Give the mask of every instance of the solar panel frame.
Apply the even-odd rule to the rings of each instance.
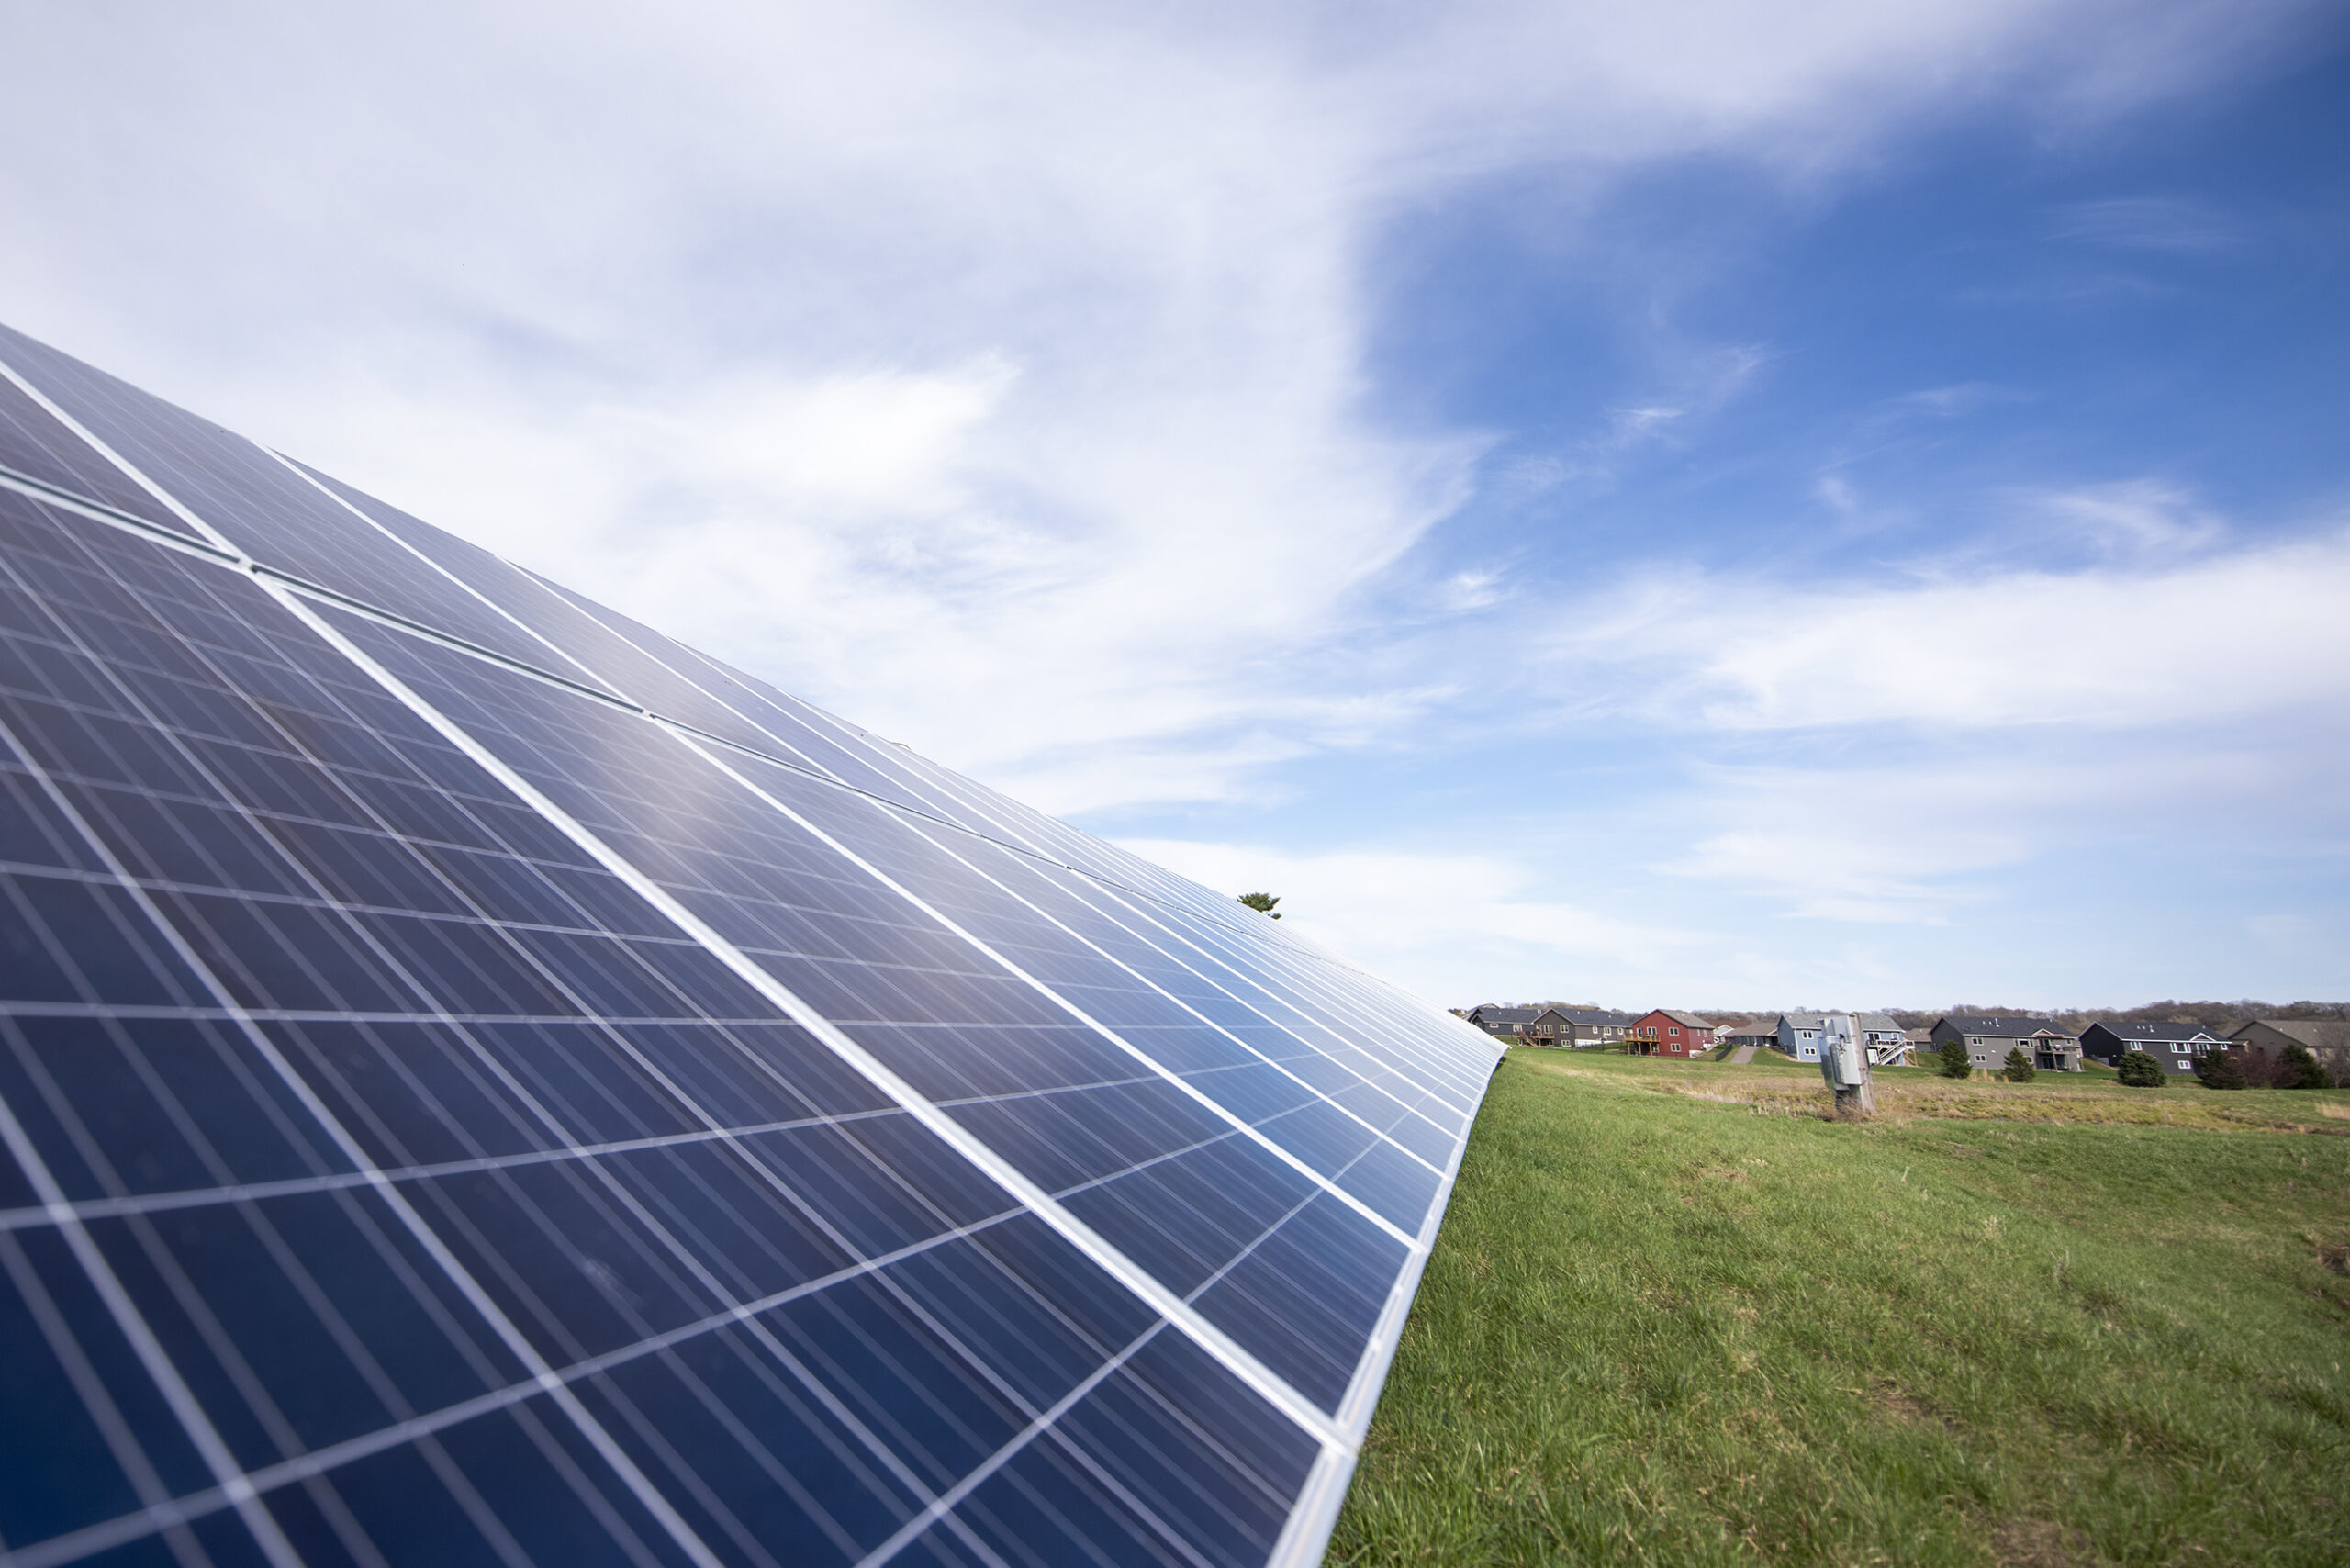
[[[990,1562],[1069,1551],[1103,1560],[1292,1562],[1319,1555],[1458,1167],[1492,1045],[1237,907],[316,474],[0,328],[0,529],[10,542],[0,651],[0,935],[23,947],[0,1003],[0,1315],[39,1333],[43,1377],[93,1480],[73,1524],[29,1539],[0,1497],[0,1554],[43,1564],[109,1551],[181,1562],[396,1561],[433,1530],[507,1564],[557,1551],[641,1562],[767,1561],[777,1535],[812,1530],[852,1561]],[[516,740],[393,671],[404,659],[530,687],[621,755],[680,758],[732,793],[728,830],[793,853],[733,862],[738,893],[825,879],[863,891],[818,913],[837,933],[884,910],[973,1013],[961,1046],[995,1088],[942,1100],[883,1059],[884,1035],[796,993],[642,828],[677,820],[674,771],[595,827],[524,773]],[[769,1402],[756,1419],[816,1433],[867,1481],[809,1483],[744,1434],[743,1370],[819,1427]],[[598,1236],[605,1271],[549,1299],[572,1262],[515,1259]],[[495,1502],[468,1477],[513,1474]]]

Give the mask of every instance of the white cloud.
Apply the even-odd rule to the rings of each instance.
[[[2175,567],[2007,573],[1887,588],[1826,583],[1717,586],[1759,610],[1754,617],[1729,624],[1684,667],[1662,678],[1656,702],[1678,705],[1695,696],[1706,724],[1738,731],[1892,723],[1960,730],[2064,724],[2111,731],[2316,710],[2338,712],[2350,695],[2350,624],[2337,611],[2350,589],[2350,535],[2336,535],[2203,557]],[[2178,537],[2177,512],[2109,498],[2079,503],[2100,526],[2126,526],[2166,547]]]
[[[1365,418],[1366,274],[1385,228],[1424,200],[1509,168],[1596,179],[1655,158],[1723,152],[1801,179],[1864,162],[1904,123],[2002,93],[2105,114],[2169,90],[2285,14],[2053,0],[1763,6],[1700,0],[1567,8],[1498,1],[1422,11],[1207,5],[1171,11],[878,1],[864,6],[410,6],[383,9],[38,6],[12,21],[16,73],[0,119],[14,145],[43,150],[0,171],[0,276],[17,323],[935,754],[1066,809],[1137,800],[1232,797],[1270,762],[1410,723],[1445,677],[1340,652],[1377,641],[1381,605],[1465,616],[1493,602],[1474,575],[1376,595],[1416,542],[1466,495],[1481,434],[1400,430]],[[1650,438],[1746,385],[1761,350],[1701,353],[1680,383],[1620,409],[1600,445]],[[1780,702],[1785,679],[1755,667],[1756,706]]]
[[[2219,518],[2199,507],[2182,487],[2158,480],[2139,480],[2023,494],[2015,498],[2106,554],[2143,563],[2196,552],[2218,542],[2224,529]]]
[[[1123,840],[1125,847],[1222,891],[1273,891],[1282,902],[1281,913],[1299,931],[1348,958],[1417,989],[1444,1006],[1484,1001],[1639,994],[1643,987],[1684,983],[1698,952],[1719,939],[1663,919],[1644,903],[1624,913],[1546,895],[1541,875],[1528,859],[1496,855],[1361,849],[1304,854],[1261,846],[1164,839]],[[1462,988],[1479,986],[1513,988],[1508,994],[1459,999]]]
[[[1160,843],[1143,847],[1234,891],[1271,885],[1304,929],[1452,1002],[1495,993],[1702,1002],[1726,982],[1826,999],[1898,967],[1868,939],[1820,946],[1821,921],[1940,935],[1935,919],[2100,810],[2158,823],[2170,809],[2076,746],[2058,767],[2006,770],[1986,734],[2144,738],[2341,710],[2350,549],[2338,538],[2245,546],[2179,489],[2156,481],[2012,493],[2016,519],[2096,565],[2067,572],[1973,560],[1901,582],[1785,583],[1673,562],[1628,582],[1533,583],[1505,543],[1468,562],[1414,548],[1471,493],[1562,506],[1631,450],[1682,442],[1768,372],[1774,345],[1658,342],[1643,384],[1606,388],[1591,426],[1477,476],[1500,434],[1412,424],[1373,382],[1377,275],[1391,239],[1460,193],[1514,180],[1574,205],[1611,178],[1674,160],[1729,161],[1813,188],[1883,163],[1908,129],[1986,106],[2064,135],[2232,71],[2306,7],[2264,0],[1923,0],[1919,4],[1480,0],[1443,7],[753,5],[67,6],[18,6],[0,131],[30,154],[0,166],[0,289],[7,319],[1050,809],[1277,798],[1302,758],[1426,743],[1438,727],[1538,743],[1546,724],[1773,753],[1702,766],[1661,747],[1639,843],[1397,848],[1410,824],[1365,825],[1365,853]],[[2225,227],[2209,213],[2125,203],[2057,216],[2073,241],[2116,252],[2192,252]],[[1966,385],[1919,392],[1860,434],[1963,414],[2019,393]],[[1855,528],[1904,504],[1830,468],[1818,493]],[[2172,763],[2165,789],[2239,801],[2243,771]],[[1762,928],[1756,913],[1807,914],[1806,950]],[[1574,619],[1567,633],[1528,634],[1537,602]],[[1717,609],[1686,636],[1654,633],[1694,603]]]

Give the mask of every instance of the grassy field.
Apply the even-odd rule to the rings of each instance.
[[[1881,1072],[1878,1122],[1830,1123],[1816,1068],[1760,1060],[1748,1068],[1526,1049],[1504,1061],[1478,1125],[1329,1555],[1345,1564],[1655,1562],[2344,1564],[2350,1548],[2350,1092],[2127,1091],[2082,1074],[2015,1086]]]

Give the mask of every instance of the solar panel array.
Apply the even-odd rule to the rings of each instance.
[[[126,1564],[1254,1564],[1319,1557],[1495,1055],[1485,1038],[1223,898],[932,764],[335,481],[0,328],[0,1562]]]

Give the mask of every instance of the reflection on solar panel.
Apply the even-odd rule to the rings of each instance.
[[[39,1564],[1235,1564],[1314,1561],[1326,1537],[1494,1056],[1487,1040],[1234,903],[920,759],[362,494],[0,329],[0,1562]]]

